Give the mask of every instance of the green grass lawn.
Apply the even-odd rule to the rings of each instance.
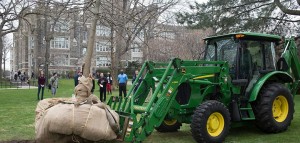
[[[0,141],[21,140],[34,140],[35,136],[34,127],[35,110],[37,102],[37,89],[0,89]],[[225,143],[286,143],[284,142],[294,143],[299,142],[300,136],[299,137],[300,129],[300,97],[296,96],[295,99],[295,110],[294,119],[291,125],[287,131],[282,133],[276,134],[268,134],[264,133],[259,130],[251,123],[247,126],[236,128],[231,129],[229,134],[226,139]],[[168,143],[172,142],[177,143],[190,143],[195,142],[192,138],[189,125],[184,124],[179,132],[173,133],[161,133],[154,131],[152,135],[148,137],[145,141],[147,143]],[[58,92],[56,97],[71,97],[74,89],[74,85],[73,80],[60,80],[59,85]],[[51,94],[46,88],[44,98],[51,98]],[[99,96],[98,88],[96,88],[96,95]],[[113,95],[117,95],[117,91],[113,91]]]

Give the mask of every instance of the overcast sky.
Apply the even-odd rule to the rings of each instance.
[[[177,12],[189,11],[189,4],[193,4],[196,1],[199,3],[207,2],[208,0],[180,0],[180,3],[176,6],[170,10],[168,11],[167,12],[167,13],[171,13],[172,14],[168,14],[169,16],[173,14],[172,13]],[[10,70],[10,60],[11,59],[7,60],[6,65],[6,70]],[[10,37],[12,37],[12,34],[10,34]],[[9,55],[10,57],[10,52]]]

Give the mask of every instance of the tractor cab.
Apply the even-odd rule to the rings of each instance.
[[[204,60],[209,61],[227,61],[229,65],[229,73],[232,80],[233,84],[242,85],[246,85],[254,78],[259,76],[259,75],[268,73],[272,71],[276,70],[276,59],[275,50],[276,44],[281,40],[279,36],[263,34],[243,33],[239,33],[237,34],[230,34],[216,37],[212,37],[206,38],[206,51],[205,55]]]

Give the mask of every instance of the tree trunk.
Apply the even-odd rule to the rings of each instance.
[[[0,55],[0,63],[2,64],[3,56],[3,50],[4,44],[3,46],[3,41],[2,37],[3,37],[1,33],[0,34],[0,52],[1,50]],[[3,75],[3,70],[2,72],[3,68],[2,70],[2,65],[0,67],[0,81],[2,79]]]
[[[5,72],[6,66],[5,61],[6,63],[6,58],[3,58],[3,75],[5,78]],[[3,54],[3,56],[4,56],[4,55]]]
[[[85,58],[84,64],[83,75],[86,77],[88,77],[90,73],[91,61],[92,56],[94,48],[95,38],[96,31],[96,27],[99,17],[98,15],[99,11],[100,4],[100,0],[97,0],[96,3],[94,10],[95,13],[94,18],[92,22],[91,27],[89,33],[89,38],[87,48],[87,52]]]
[[[45,72],[46,80],[46,85],[50,84],[49,83],[48,79],[52,76],[50,75],[49,74],[49,69],[48,71],[49,66],[50,62],[49,64],[50,52],[50,41],[51,39],[47,37],[46,39],[45,37],[46,42],[46,46],[45,59],[45,66],[44,64],[45,68]]]
[[[40,74],[39,71],[40,66],[42,62],[41,61],[42,56],[40,55],[41,53],[40,49],[41,49],[43,42],[42,28],[41,23],[41,19],[40,15],[36,15],[36,27],[34,31],[34,47],[33,51],[34,57],[33,55],[34,59],[33,57],[34,63],[34,71],[36,76],[38,76]]]
[[[117,84],[116,85],[117,81],[117,73],[118,69],[117,71],[116,60],[116,55],[115,51],[117,51],[113,48],[115,48],[114,43],[115,43],[114,34],[114,27],[112,23],[111,25],[111,33],[110,37],[111,45],[111,52],[110,50],[111,54],[110,56],[111,58],[111,74],[113,78],[113,82],[111,83],[114,83],[112,87],[114,89],[116,88]]]
[[[122,54],[121,53],[124,48],[125,43],[124,40],[125,35],[124,37],[125,22],[124,18],[126,13],[127,7],[127,0],[123,0],[123,3],[119,3],[117,7],[118,7],[116,12],[118,15],[118,17],[116,29],[116,45],[115,54],[115,58],[114,62],[115,68],[116,71],[120,70],[122,68],[121,59]],[[117,71],[116,74],[112,76],[117,77],[117,73]]]

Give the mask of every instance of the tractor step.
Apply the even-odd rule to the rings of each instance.
[[[242,118],[242,120],[248,121],[249,120],[255,120],[255,118]]]
[[[252,110],[252,108],[241,108],[239,109],[244,111],[247,110]]]

